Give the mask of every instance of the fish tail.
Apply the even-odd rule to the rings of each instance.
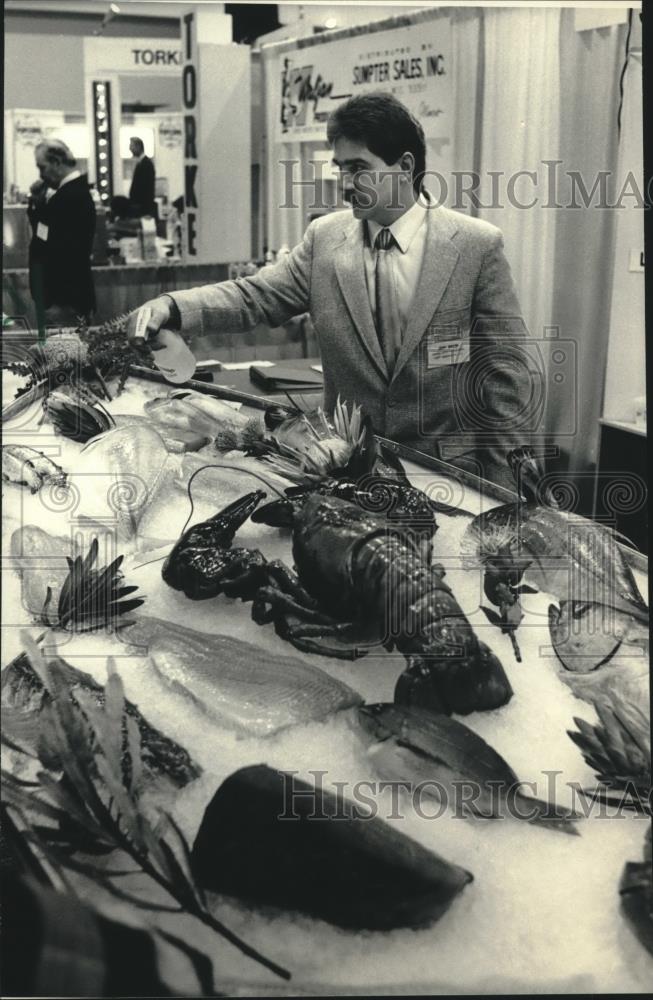
[[[539,825],[571,835],[576,836],[581,835],[574,825],[580,818],[578,814],[553,803],[522,795],[518,795],[519,813],[526,821],[535,825]]]

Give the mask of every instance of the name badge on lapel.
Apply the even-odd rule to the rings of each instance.
[[[37,225],[36,237],[41,240],[47,242],[48,238],[48,234],[49,230],[47,225],[40,222]]]
[[[469,361],[470,353],[469,337],[465,334],[458,323],[433,325],[427,328],[426,347],[426,364],[429,369],[459,364]]]

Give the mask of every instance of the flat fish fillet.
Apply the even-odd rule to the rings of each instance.
[[[51,608],[55,609],[58,603],[61,589],[69,571],[66,558],[73,556],[73,543],[70,537],[52,536],[36,525],[25,525],[12,533],[10,548],[11,556],[15,563],[15,568],[21,578],[21,591],[22,605],[32,617],[37,618],[42,614],[48,588],[52,591]]]
[[[174,690],[189,698],[219,724],[241,735],[266,736],[287,727],[325,718],[336,712],[362,703],[362,698],[344,683],[332,678],[319,668],[294,657],[268,652],[260,647],[233,637],[202,633],[155,618],[137,616],[135,623],[122,632],[124,641],[145,647],[160,678]]]
[[[87,548],[75,537],[49,534],[37,525],[29,524],[16,529],[11,536],[10,552],[14,568],[21,579],[21,599],[23,608],[36,620],[41,620],[49,587],[51,591],[50,614],[56,610],[63,585],[69,573],[67,559],[86,554]],[[79,519],[86,531],[94,533],[102,546],[111,535],[111,528],[89,519],[83,522]]]

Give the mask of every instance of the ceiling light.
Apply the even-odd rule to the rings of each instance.
[[[105,15],[99,28],[94,31],[94,36],[100,35],[111,21],[121,12],[120,6],[116,3],[112,1]]]

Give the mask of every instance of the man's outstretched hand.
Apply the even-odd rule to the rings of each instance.
[[[173,328],[178,325],[177,317],[172,314],[176,311],[173,300],[168,296],[163,295],[148,301],[129,315],[127,322],[127,338],[136,349],[142,347],[146,341],[153,351],[158,349],[156,337],[161,328]]]

